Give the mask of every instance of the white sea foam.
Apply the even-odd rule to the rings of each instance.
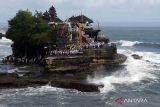
[[[119,44],[122,46],[130,47],[135,45],[138,44],[142,43],[143,42],[135,41],[131,41],[125,40],[122,40],[115,42]]]
[[[0,42],[1,44],[6,43],[12,44],[14,42],[12,40],[5,38],[7,37],[2,37],[2,39],[0,39]]]
[[[44,95],[49,93],[52,94],[56,93],[60,93],[64,92],[63,89],[52,87],[48,85],[44,86],[38,87],[33,88],[35,87],[22,88],[18,89],[7,89],[7,90],[5,89],[0,91],[0,100],[5,99],[18,97],[16,96],[31,96],[40,95]]]
[[[19,71],[19,69],[17,68],[13,68],[15,69],[11,69],[6,72],[10,73],[13,73]]]
[[[41,95],[43,95],[50,92],[62,91],[60,89],[53,87],[52,87],[48,85],[44,86],[42,86],[38,88],[29,87],[22,92],[21,95],[28,96]]]
[[[146,52],[144,56],[144,60],[145,58],[146,60],[156,64],[160,64],[160,53]]]
[[[15,69],[11,69],[6,72],[11,73],[15,73],[13,72],[22,73],[27,73],[29,71],[24,69],[18,68],[13,68]]]
[[[112,43],[115,43],[121,46],[127,47],[131,47],[136,45],[143,44],[156,45],[160,45],[160,43],[158,42],[146,42],[134,41],[124,40],[120,40]]]
[[[116,72],[109,76],[101,77],[98,76],[100,75],[95,75],[95,77],[93,78],[88,78],[88,81],[92,83],[101,84],[105,85],[104,86],[103,88],[100,88],[100,91],[103,93],[109,92],[115,90],[116,90],[116,85],[114,84],[118,84],[123,85],[121,84],[132,85],[134,83],[141,82],[141,80],[149,80],[147,79],[156,80],[157,78],[157,77],[154,71],[154,70],[158,70],[153,66],[152,67],[152,62],[158,62],[159,62],[160,56],[160,54],[156,53],[148,52],[134,52],[130,50],[119,50],[119,52],[125,54],[128,58],[124,65],[126,65],[124,69],[116,71]],[[137,60],[131,57],[132,54],[137,54],[144,57],[143,58],[142,60]],[[157,64],[159,63],[155,63]]]

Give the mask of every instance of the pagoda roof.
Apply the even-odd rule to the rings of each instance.
[[[86,23],[86,22],[91,23],[93,23],[93,20],[92,20],[86,16],[84,15],[80,15],[78,16],[73,16],[68,19],[70,20],[68,21],[73,22]],[[82,20],[83,20],[83,21],[82,22]]]

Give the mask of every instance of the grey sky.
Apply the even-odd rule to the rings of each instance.
[[[27,9],[27,8],[32,11],[36,10],[43,11],[47,10],[51,5],[55,6],[59,17],[63,19],[65,19],[73,15],[81,14],[80,13],[82,9],[83,13],[87,15],[96,21],[110,25],[114,25],[129,24],[134,25],[139,24],[146,25],[144,24],[153,25],[160,25],[160,0],[1,0],[0,3],[0,15],[1,13],[0,22],[2,23],[6,23],[11,17],[15,16],[16,12],[20,9]]]

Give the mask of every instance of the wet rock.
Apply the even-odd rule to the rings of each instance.
[[[138,60],[142,59],[142,56],[136,55],[138,54],[134,54],[131,56],[135,59],[139,59]]]
[[[64,82],[60,81],[52,81],[51,84],[51,86],[62,88],[71,89],[75,89],[82,92],[99,92],[99,87],[103,87],[104,86],[99,86],[94,84],[84,83],[70,82],[66,82],[62,81]]]
[[[146,62],[151,62],[148,60],[146,60]]]
[[[17,79],[19,78],[17,74],[15,73],[0,73],[0,88],[13,88],[13,87],[17,88]]]
[[[51,86],[61,88],[71,89],[75,89],[82,92],[99,92],[99,87],[104,87],[102,86],[101,86],[84,82],[81,81],[85,80],[79,77],[74,78],[76,77],[74,76],[69,78],[66,76],[67,77],[61,76],[57,76],[59,75],[47,77],[43,76],[40,76],[36,77],[38,76],[33,77],[35,76],[31,76],[17,77],[19,76],[15,73],[1,73],[0,76],[0,88],[19,88],[30,87],[34,87],[43,86],[49,83],[50,83]],[[36,74],[32,74],[30,75],[34,75]]]
[[[9,84],[15,82],[17,80],[18,76],[16,73],[0,73],[0,84]]]

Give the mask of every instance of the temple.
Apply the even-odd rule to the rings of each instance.
[[[46,49],[46,71],[52,72],[73,71],[83,71],[88,68],[88,67],[102,64],[103,65],[111,65],[115,64],[116,65],[124,62],[127,59],[123,55],[117,54],[117,49],[115,44],[111,43],[109,43],[109,39],[106,37],[100,34],[101,30],[100,31],[99,23],[96,29],[94,29],[93,25],[93,21],[85,15],[82,14],[78,16],[73,16],[71,17],[67,20],[63,22],[58,22],[50,21],[48,24],[55,29],[57,28],[60,29],[59,37],[58,43],[54,44],[55,45],[51,44],[50,45],[45,47]]]

